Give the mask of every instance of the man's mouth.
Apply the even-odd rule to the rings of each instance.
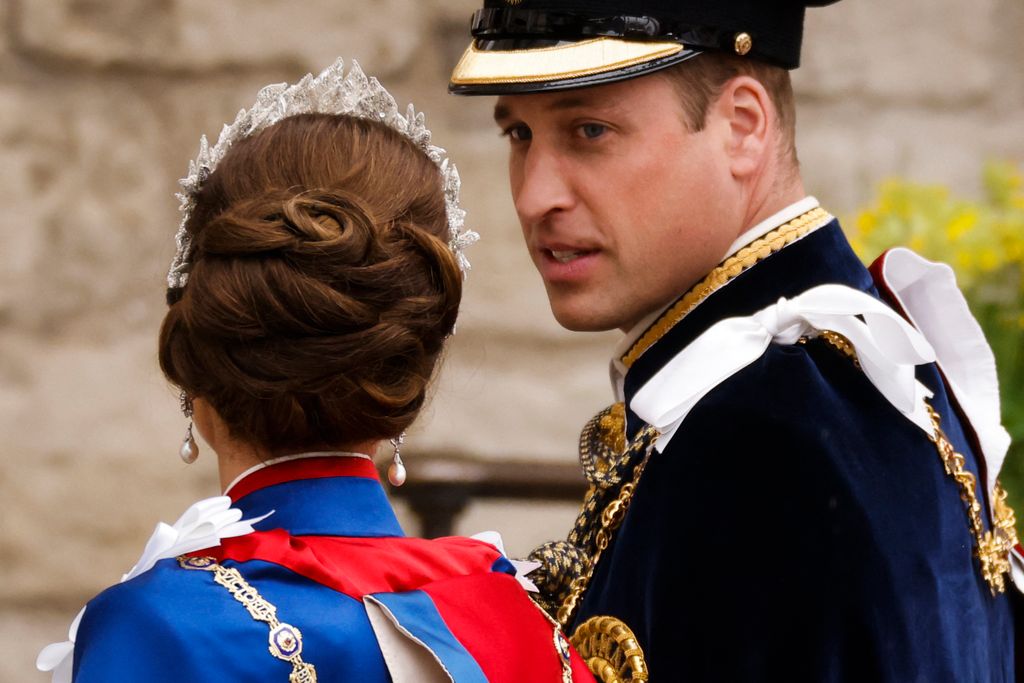
[[[560,283],[566,284],[580,281],[592,276],[597,260],[603,250],[580,245],[553,244],[541,248],[535,253],[541,257],[536,264],[543,279],[549,284]]]
[[[564,264],[568,263],[590,252],[585,251],[571,250],[548,250],[552,258]]]

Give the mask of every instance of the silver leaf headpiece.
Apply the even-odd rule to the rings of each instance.
[[[444,149],[431,144],[431,132],[426,128],[424,114],[415,112],[411,103],[404,116],[400,113],[394,99],[375,77],[367,77],[354,59],[346,76],[343,61],[340,57],[335,63],[316,76],[308,74],[292,86],[282,83],[267,86],[261,89],[252,108],[240,111],[232,124],[223,127],[216,145],[211,148],[205,135],[201,137],[198,157],[189,163],[188,174],[178,182],[184,190],[178,194],[182,219],[176,235],[177,251],[168,274],[168,286],[172,289],[183,287],[187,281],[190,268],[191,240],[185,226],[195,206],[195,198],[199,189],[234,143],[291,116],[308,113],[343,114],[381,122],[409,138],[436,164],[442,176],[448,224],[448,243],[464,276],[471,267],[463,251],[479,239],[480,235],[464,226],[465,211],[459,205],[460,179],[455,165],[450,162]]]

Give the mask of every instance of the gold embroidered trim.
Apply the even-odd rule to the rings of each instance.
[[[970,529],[975,541],[974,555],[979,559],[982,577],[989,586],[993,597],[1006,591],[1006,578],[1011,572],[1010,552],[1018,542],[1015,526],[1015,514],[1006,501],[1007,494],[997,480],[993,494],[993,529],[984,532],[981,503],[977,500],[975,476],[964,468],[965,457],[957,452],[942,430],[939,415],[931,406],[927,405],[935,433],[929,437],[937,448],[947,474],[954,478],[961,490],[961,500],[965,503]]]
[[[182,556],[178,558],[179,566],[185,569],[207,571],[213,573],[215,582],[227,589],[234,598],[245,607],[254,620],[266,623],[270,629],[268,640],[268,650],[274,657],[292,664],[292,672],[289,677],[289,683],[317,683],[317,674],[314,666],[303,661],[301,656],[303,644],[301,631],[292,625],[279,621],[276,615],[276,607],[264,599],[252,585],[247,582],[237,569],[220,566],[212,557],[194,557]]]
[[[699,283],[692,288],[644,333],[620,359],[625,368],[631,368],[635,361],[709,296],[746,270],[799,239],[832,221],[834,217],[822,208],[817,207],[772,231],[741,250],[714,269]]]
[[[596,678],[603,683],[637,683],[649,680],[649,674],[644,653],[635,635],[627,625],[612,616],[597,616],[584,621],[576,630],[572,638],[572,642]]]
[[[804,345],[812,338],[821,340],[840,352],[852,361],[855,366],[859,368],[860,363],[855,350],[852,344],[845,336],[830,330],[820,330],[816,337],[800,337],[797,341],[798,344]]]

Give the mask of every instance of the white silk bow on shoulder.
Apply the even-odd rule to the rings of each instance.
[[[829,284],[816,287],[792,299],[783,299],[750,316],[725,319],[714,325],[681,351],[645,384],[631,401],[630,407],[640,418],[662,432],[655,448],[662,451],[688,414],[700,400],[721,383],[762,356],[771,343],[786,345],[793,344],[803,337],[813,337],[826,330],[840,334],[850,341],[866,375],[883,396],[902,414],[927,433],[932,434],[933,428],[925,403],[931,392],[915,378],[914,366],[935,361],[935,353],[928,341],[896,312],[867,293],[846,286]]]
[[[750,316],[721,320],[682,350],[639,390],[630,403],[633,413],[662,432],[655,448],[662,452],[692,409],[714,388],[762,356],[771,343],[787,345],[828,330],[844,336],[853,347],[865,375],[891,405],[931,437],[935,432],[925,401],[933,393],[915,378],[915,365],[935,362],[942,371],[949,392],[956,400],[977,438],[987,471],[986,489],[991,496],[1011,440],[1002,422],[994,354],[957,285],[951,267],[929,261],[906,249],[897,248],[883,255],[880,264],[881,281],[913,324],[883,303],[865,292],[841,285],[821,285],[791,299],[784,299]],[[1024,557],[1014,553],[1013,574],[1017,586],[1024,591]]]
[[[171,526],[160,521],[148,542],[139,560],[121,579],[123,583],[149,570],[160,560],[174,558],[187,553],[220,545],[222,539],[244,535],[253,532],[253,525],[267,518],[271,513],[252,519],[242,520],[242,511],[231,507],[231,499],[225,495],[202,500],[194,504]],[[37,668],[41,671],[52,671],[52,683],[70,683],[72,678],[74,646],[78,628],[85,611],[84,606],[73,621],[69,629],[69,639],[63,642],[50,644],[41,651],[37,659]]]
[[[954,272],[948,265],[930,261],[905,248],[894,248],[882,256],[880,273],[884,283],[916,328],[922,332],[935,349],[937,360],[949,389],[955,397],[977,437],[986,462],[988,492],[993,490],[1012,438],[1002,424],[1000,393],[995,358],[982,329],[971,313],[967,301],[957,287]]]

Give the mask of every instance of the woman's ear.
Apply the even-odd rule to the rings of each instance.
[[[751,176],[764,166],[773,146],[773,132],[776,128],[776,114],[767,90],[758,80],[748,76],[738,76],[727,81],[713,107],[714,114],[721,119],[725,133],[725,146],[729,161],[730,170],[734,178],[741,180]]]

